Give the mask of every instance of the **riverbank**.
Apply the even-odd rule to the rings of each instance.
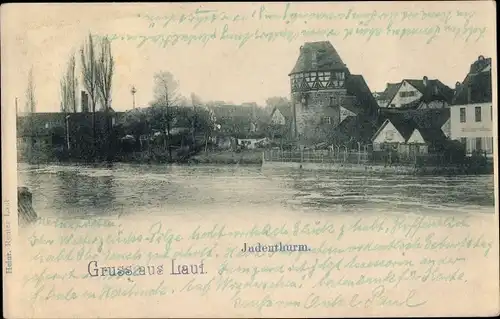
[[[493,165],[488,165],[484,167],[450,166],[429,166],[419,167],[407,165],[387,165],[365,164],[333,163],[281,162],[269,162],[267,161],[262,164],[262,168],[288,168],[310,170],[327,170],[335,172],[371,173],[388,173],[402,175],[480,175],[493,174]]]
[[[494,174],[493,163],[489,162],[485,165],[469,165],[429,166],[417,167],[413,165],[388,165],[378,164],[322,163],[300,162],[277,162],[263,161],[262,150],[257,149],[255,150],[248,150],[234,151],[226,150],[201,152],[188,158],[175,158],[173,161],[169,162],[166,155],[159,156],[144,152],[131,153],[109,162],[103,161],[92,161],[94,162],[69,160],[63,161],[49,161],[41,164],[72,165],[77,165],[97,167],[104,167],[113,165],[113,163],[132,164],[174,164],[201,165],[205,164],[228,165],[262,165],[263,168],[286,168],[310,170],[328,170],[336,172],[379,173],[383,173],[403,175],[471,175]]]
[[[200,152],[199,154],[195,155],[188,160],[188,163],[197,164],[257,164],[262,165],[262,150],[242,150],[238,152],[229,151],[228,149],[223,151],[218,151]]]

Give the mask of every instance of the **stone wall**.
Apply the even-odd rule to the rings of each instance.
[[[335,96],[334,100],[338,105],[341,96],[346,96],[346,90],[326,90],[324,91],[309,91],[304,93],[307,94],[307,102],[304,106],[301,101],[302,93],[296,92],[291,94],[292,104],[295,106],[297,126],[297,137],[301,140],[308,143],[315,143],[323,141],[327,138],[329,132],[340,123],[341,118],[339,105],[330,106],[330,98]],[[330,118],[330,123],[326,122],[326,117]]]

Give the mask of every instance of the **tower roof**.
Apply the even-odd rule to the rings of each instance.
[[[300,49],[300,54],[294,67],[290,74],[302,72],[317,71],[346,70],[348,71],[348,69],[333,46],[329,41],[321,41],[319,42],[306,42]]]

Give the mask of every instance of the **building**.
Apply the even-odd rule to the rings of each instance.
[[[53,159],[57,152],[61,152],[65,149],[75,150],[77,149],[82,150],[90,147],[93,142],[93,113],[89,112],[63,113],[65,112],[40,112],[36,113],[25,114],[17,117],[17,140],[18,158],[23,160],[30,158],[36,158],[40,160],[46,160]],[[95,112],[95,127],[97,140],[106,135],[106,117],[105,112]],[[109,123],[114,126],[117,121],[117,117],[121,114],[110,109]]]
[[[411,109],[442,108],[446,108],[451,104],[454,94],[454,90],[450,88],[437,79],[432,80],[425,76],[421,79],[404,79],[398,83],[387,83],[386,89],[379,97],[378,102],[380,107],[388,108]]]
[[[389,150],[407,157],[413,157],[416,155],[420,155],[439,152],[446,146],[447,139],[439,124],[433,123],[429,123],[424,117],[416,115],[410,116],[402,112],[397,113],[396,112],[383,115],[385,119],[383,123],[372,137],[373,151],[380,151]],[[441,123],[446,122],[442,118]]]
[[[284,137],[289,136],[292,131],[293,127],[292,126],[294,122],[293,119],[293,114],[292,109],[290,104],[288,105],[282,105],[274,107],[271,113],[269,126],[270,134],[271,138],[278,137]]]
[[[486,58],[479,56],[477,60],[471,64],[469,72],[462,83],[457,83],[457,87],[451,108],[450,122],[451,124],[451,138],[462,142],[466,148],[467,154],[471,155],[475,151],[486,152],[488,157],[493,157],[494,150],[493,131],[493,108],[492,97],[492,87],[491,58]]]
[[[215,105],[209,107],[213,115],[213,119],[217,128],[218,134],[240,138],[252,138],[265,137],[264,128],[266,127],[268,115],[263,108],[261,108],[255,105],[246,106],[236,105],[225,105]]]
[[[299,56],[294,67],[290,73],[292,113],[293,122],[291,135],[302,145],[308,145],[328,141],[333,131],[345,118],[361,114],[375,118],[377,113],[378,105],[362,76],[352,74],[331,43],[327,41],[305,43],[300,49]]]

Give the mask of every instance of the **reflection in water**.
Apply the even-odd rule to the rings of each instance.
[[[494,212],[493,176],[423,177],[373,174],[369,175],[323,171],[288,170],[269,170],[258,167],[224,166],[196,166],[128,165],[120,164],[109,168],[72,167],[68,166],[42,166],[38,168],[22,165],[19,169],[19,184],[30,188],[33,192],[33,201],[36,211],[63,216],[80,216],[130,214],[173,214],[185,210],[198,210],[234,207],[236,211],[243,208],[247,211],[255,210],[268,211],[271,206],[278,206],[288,210],[304,212],[312,210],[327,213],[345,212],[356,213],[383,211],[418,213],[446,212],[450,213],[481,212]]]

